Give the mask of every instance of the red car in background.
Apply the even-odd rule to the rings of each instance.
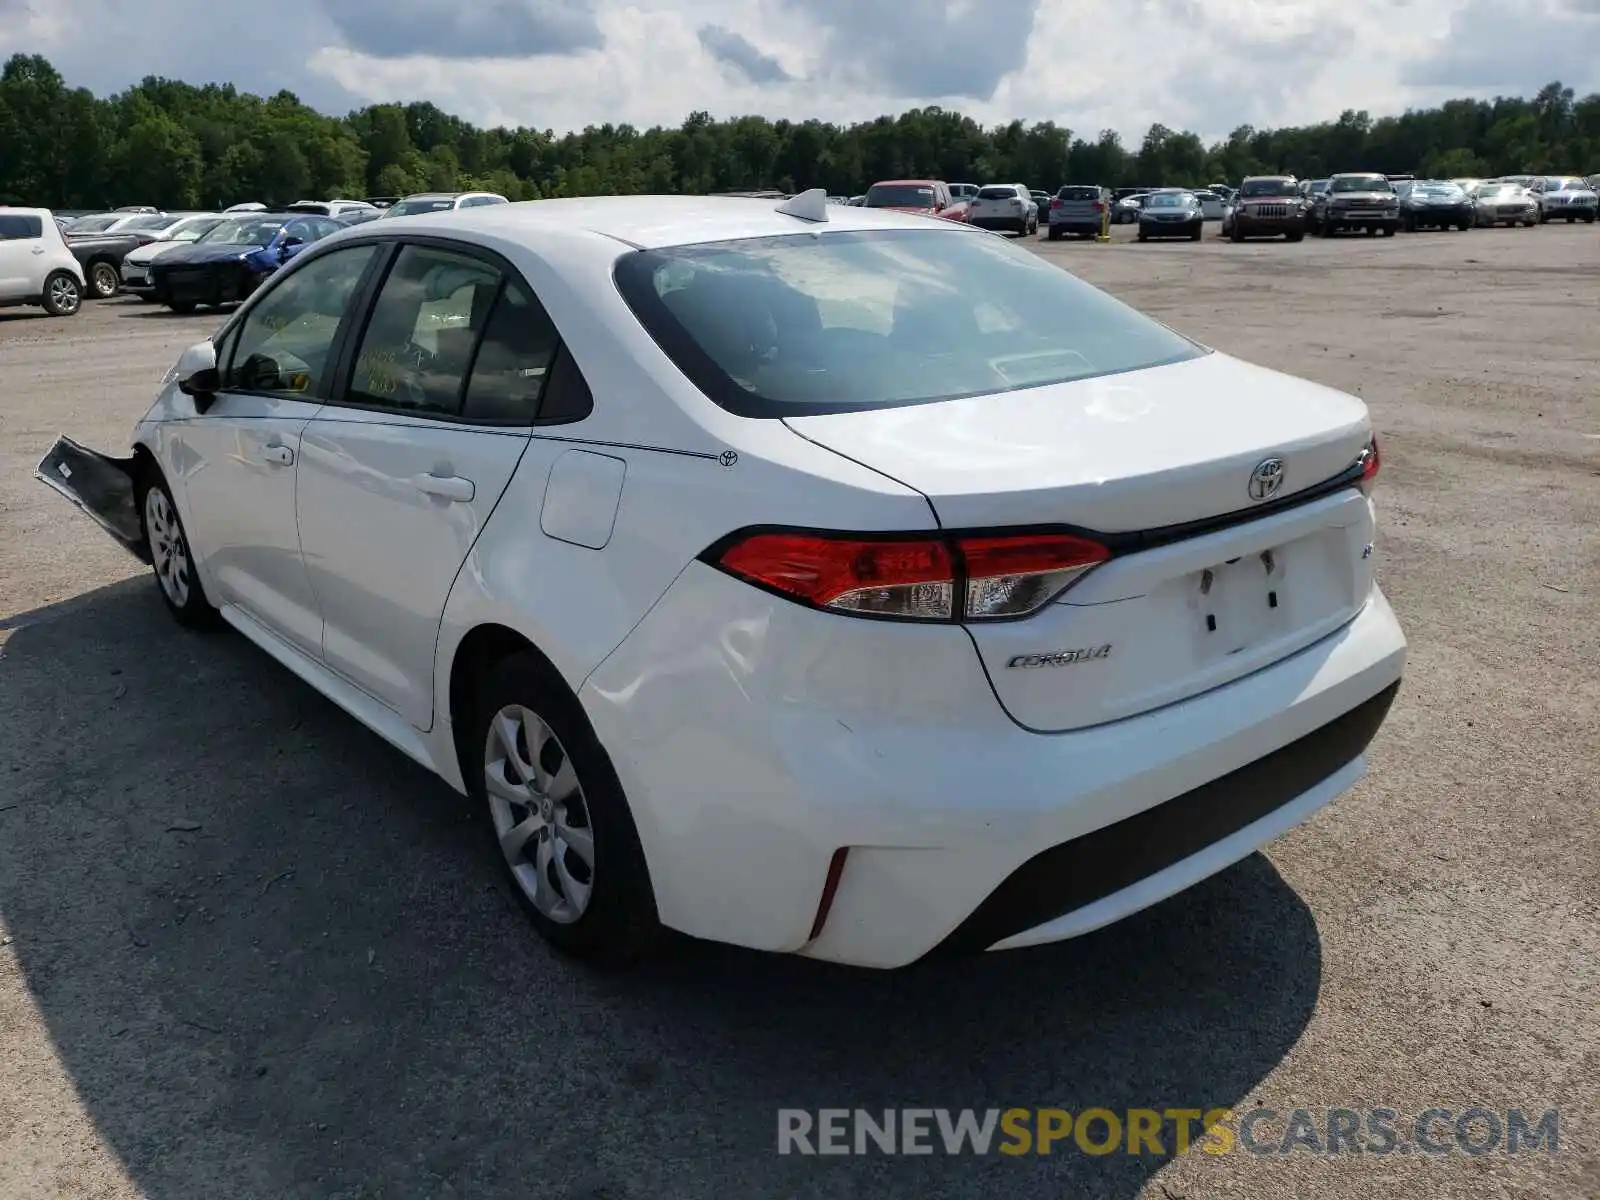
[[[870,186],[862,203],[864,207],[885,208],[903,212],[936,217],[966,223],[969,216],[968,200],[954,198],[948,184],[941,180],[919,179],[879,181]]]

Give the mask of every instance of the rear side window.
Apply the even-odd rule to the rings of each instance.
[[[351,404],[454,416],[460,411],[463,390],[479,336],[487,323],[500,289],[501,273],[478,259],[424,246],[405,246],[384,281],[363,332],[347,397]]]
[[[702,392],[725,409],[749,417],[781,417],[899,406],[1022,389],[1140,369],[1200,356],[1202,348],[1031,253],[1005,240],[954,229],[811,233],[634,252],[619,260],[615,274],[621,294],[648,332]]]
[[[41,238],[43,234],[43,220],[37,216],[0,214],[0,241],[15,240],[28,240]]]
[[[1092,186],[1064,186],[1059,190],[1057,198],[1066,201],[1092,202],[1101,199],[1100,189]]]

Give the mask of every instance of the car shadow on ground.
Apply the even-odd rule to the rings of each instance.
[[[190,320],[207,317],[214,319],[231,311],[231,307],[226,309],[203,307],[187,312],[179,312],[166,307],[147,303],[132,302],[128,304],[118,306],[120,310],[116,315],[120,318],[157,319],[186,319]]]
[[[146,576],[14,619],[0,656],[0,900],[26,983],[80,1100],[133,1179],[152,1200],[311,1196],[790,1197],[1135,1196],[1163,1163],[1156,1155],[1087,1155],[1067,1145],[1048,1156],[809,1158],[776,1154],[777,1109],[918,1107],[1209,1108],[1252,1103],[1252,1089],[1301,1036],[1317,999],[1322,955],[1312,914],[1260,855],[1150,912],[1070,944],[886,973],[861,972],[685,941],[659,961],[622,973],[596,973],[556,957],[532,934],[499,882],[485,834],[463,801],[232,633],[188,634],[171,623]]]

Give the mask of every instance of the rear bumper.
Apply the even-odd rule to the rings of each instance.
[[[799,608],[695,563],[580,690],[581,699],[623,782],[639,828],[663,921],[692,935],[864,966],[897,967],[934,952],[1056,940],[1119,919],[1237,861],[1346,789],[1365,771],[1362,752],[1388,701],[1363,708],[1399,681],[1405,658],[1405,637],[1377,588],[1352,622],[1297,654],[1211,692],[1140,715],[1062,734],[1029,733],[1004,716],[962,629],[851,620]],[[847,851],[836,891],[818,937],[810,937],[834,854]],[[1074,873],[1057,884],[1049,868],[1028,865],[1043,858]]]
[[[1204,223],[1203,218],[1197,217],[1191,220],[1170,222],[1139,219],[1139,233],[1147,237],[1159,238],[1164,237],[1192,236],[1195,230],[1203,229]]]
[[[1028,218],[1023,213],[1018,215],[969,217],[967,222],[977,227],[989,230],[1010,230],[1026,228]]]

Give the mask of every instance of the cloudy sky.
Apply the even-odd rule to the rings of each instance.
[[[959,109],[985,121],[1053,119],[1086,136],[1114,127],[1132,144],[1154,120],[1216,139],[1243,122],[1268,127],[1331,118],[1347,106],[1384,114],[1454,96],[1527,93],[1556,78],[1582,93],[1600,89],[1600,0],[1113,0],[1095,4],[1016,0],[294,0],[241,4],[233,0],[0,0],[0,58],[18,50],[43,52],[76,84],[107,94],[154,72],[195,82],[228,81],[258,93],[287,87],[318,108],[337,113],[373,101],[427,99],[471,121],[566,130],[594,123],[677,124],[690,110],[852,121],[931,102]]]

